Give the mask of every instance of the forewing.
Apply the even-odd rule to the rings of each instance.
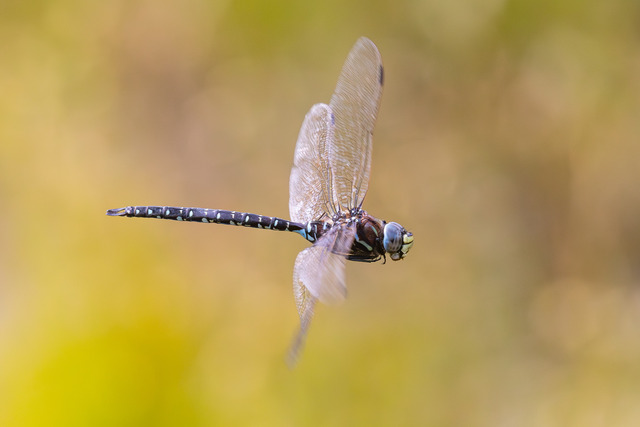
[[[329,187],[331,183],[330,170],[328,163],[328,146],[334,135],[333,115],[330,107],[325,104],[315,104],[305,117],[297,141],[294,156],[294,162],[290,176],[289,201],[290,218],[294,221],[303,223],[320,219],[325,212],[332,216],[330,193]]]
[[[329,162],[332,168],[334,199],[342,210],[361,206],[367,191],[370,173],[372,146],[372,136],[382,93],[383,77],[383,68],[380,53],[372,41],[363,37],[358,40],[350,52],[344,64],[334,93],[330,103],[335,119],[335,137],[329,147]]]

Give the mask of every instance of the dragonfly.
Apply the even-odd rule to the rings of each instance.
[[[352,48],[342,68],[336,87],[329,104],[316,103],[305,116],[296,144],[289,184],[289,219],[226,210],[189,207],[151,206],[131,206],[108,210],[107,215],[116,216],[165,219],[240,226],[297,233],[313,244],[297,255],[293,271],[293,286],[300,326],[288,352],[289,365],[295,364],[305,341],[317,302],[333,305],[344,300],[347,294],[345,276],[346,261],[373,262],[386,259],[387,255],[394,261],[403,259],[412,247],[414,240],[413,234],[396,222],[387,222],[370,215],[362,207],[370,178],[373,131],[380,103],[384,77],[381,56],[375,44],[369,38],[361,37]]]

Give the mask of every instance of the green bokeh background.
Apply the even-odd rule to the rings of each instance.
[[[640,3],[633,1],[469,0],[325,1],[2,1],[0,9],[0,426],[418,425],[423,426],[636,426],[640,421]],[[386,68],[385,90],[375,134],[372,176],[365,207],[373,215],[401,223],[415,234],[415,247],[403,263],[348,264],[349,299],[339,307],[319,307],[300,365],[289,371],[283,360],[298,323],[290,285],[294,258],[308,244],[295,235],[231,227],[105,217],[104,210],[132,204],[200,206],[288,217],[288,180],[298,128],[311,104],[329,101],[342,63],[355,40],[365,34],[379,46]]]

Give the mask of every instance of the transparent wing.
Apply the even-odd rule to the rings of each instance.
[[[291,368],[296,364],[304,344],[305,340],[314,312],[314,308],[317,301],[301,283],[297,274],[299,261],[302,262],[300,256],[304,251],[298,255],[296,262],[296,267],[294,270],[294,294],[300,318],[300,328],[291,344],[288,354],[287,363]]]
[[[335,304],[341,302],[346,298],[345,269],[346,257],[353,243],[355,236],[355,227],[351,226],[335,227],[330,230],[313,245],[299,253],[294,268],[294,288],[302,286],[307,290],[309,294],[324,304]]]
[[[325,104],[315,104],[305,117],[298,138],[294,155],[294,162],[290,177],[289,191],[290,197],[289,202],[290,218],[297,222],[306,222],[320,219],[324,213],[333,215],[330,187],[331,183],[330,170],[328,163],[328,146],[333,138],[334,132],[333,115],[329,106]]]
[[[314,311],[315,304],[318,300],[326,304],[336,304],[346,299],[345,271],[346,255],[352,244],[355,237],[355,227],[336,228],[326,234],[312,246],[299,253],[295,262],[293,278],[293,289],[301,324],[300,329],[293,342],[289,353],[288,362],[290,366],[294,365],[302,348]]]
[[[337,208],[343,210],[361,206],[367,191],[370,173],[372,146],[372,135],[380,103],[383,81],[383,68],[380,53],[372,41],[363,37],[358,40],[350,52],[344,64],[334,93],[329,104],[335,118],[335,137],[329,147],[329,160],[333,175],[333,197],[338,204]]]

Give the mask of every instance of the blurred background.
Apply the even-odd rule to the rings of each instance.
[[[4,1],[0,9],[0,426],[418,425],[423,426],[634,426],[640,424],[640,3],[631,1],[509,0],[300,2],[296,1]],[[104,210],[134,204],[209,207],[288,217],[288,181],[298,129],[311,104],[328,101],[347,53],[362,34],[376,42],[385,63],[385,90],[375,133],[372,175],[365,207],[374,216],[401,223],[416,235],[413,250],[403,262],[348,265],[349,298],[341,307],[319,307],[299,366],[289,371],[283,358],[299,324],[291,289],[293,260],[307,244],[296,235],[222,226],[107,217]]]

